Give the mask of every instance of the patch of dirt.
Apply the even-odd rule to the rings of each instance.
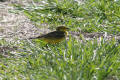
[[[17,50],[17,47],[13,46],[14,47],[8,46],[0,46],[0,55],[1,55],[5,57],[9,57],[9,55],[11,55],[11,56],[15,54],[11,54],[9,53],[12,52],[14,53],[15,50]]]
[[[17,0],[15,1],[11,0],[13,1],[0,2],[0,39],[3,39],[3,37],[6,41],[11,42],[15,41],[16,38],[21,39],[23,39],[36,36],[40,35],[42,33],[48,32],[49,30],[43,27],[47,25],[44,24],[41,24],[41,27],[43,28],[40,29],[34,26],[30,20],[22,13],[17,14],[13,13],[10,13],[11,10],[12,12],[15,8],[12,6],[10,5],[13,3],[15,3],[22,4],[23,2]],[[27,0],[25,4],[25,1],[23,5],[26,5],[27,4]]]
[[[45,26],[48,26],[45,24],[40,24],[41,26],[41,28],[34,27],[36,26],[22,13],[12,13],[9,11],[13,11],[16,9],[11,5],[14,4],[19,4],[23,5],[23,6],[32,4],[32,0],[25,0],[27,1],[23,0],[25,1],[21,0],[7,0],[3,2],[0,2],[0,40],[4,39],[5,40],[9,43],[16,43],[13,45],[18,44],[19,44],[19,42],[22,38],[22,40],[25,39],[32,37],[35,37],[40,35],[41,34],[46,33],[50,31],[48,28],[47,30]],[[1,53],[0,55],[2,55],[6,57],[10,57],[7,55],[9,55],[8,53],[14,54],[14,52],[16,56],[17,55],[15,47],[10,46],[0,45],[0,53]]]
[[[68,33],[72,35],[71,36],[78,40],[81,40],[81,34],[83,36],[85,40],[89,40],[98,39],[102,37],[103,38],[106,40],[112,40],[110,39],[115,38],[115,41],[116,39],[119,43],[120,41],[120,35],[119,34],[117,35],[109,34],[106,32],[102,33],[98,32],[89,33],[78,31],[80,32],[72,32]]]

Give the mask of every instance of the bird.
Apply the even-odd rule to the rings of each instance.
[[[37,37],[33,38],[28,38],[31,39],[39,39],[44,41],[49,44],[55,44],[60,42],[64,40],[68,34],[69,28],[68,28],[65,26],[58,26],[56,29],[56,31],[51,32]]]

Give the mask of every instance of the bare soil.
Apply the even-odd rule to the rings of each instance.
[[[36,27],[35,26],[24,14],[19,12],[20,13],[15,14],[17,13],[10,13],[16,9],[10,4],[16,3],[24,5],[31,3],[30,0],[28,1],[30,2],[25,1],[27,2],[21,2],[21,0],[20,1],[16,0],[15,1],[11,0],[13,1],[0,2],[0,39],[4,39],[3,38],[7,41],[9,42],[14,41],[15,41],[16,37],[18,39],[23,39],[31,37],[34,37],[39,35],[45,32],[46,32],[50,31],[43,26],[47,26],[44,24],[45,25],[41,24],[41,29],[40,29]]]

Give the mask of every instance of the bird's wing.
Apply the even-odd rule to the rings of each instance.
[[[61,31],[56,31],[49,33],[45,35],[38,37],[40,38],[44,37],[45,38],[56,38],[57,39],[65,37],[65,33]]]

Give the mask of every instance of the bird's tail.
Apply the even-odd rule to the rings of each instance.
[[[36,37],[30,37],[32,38],[27,38],[30,39],[36,39]]]
[[[44,37],[40,36],[37,36],[39,37],[32,37],[28,39],[39,39]]]

